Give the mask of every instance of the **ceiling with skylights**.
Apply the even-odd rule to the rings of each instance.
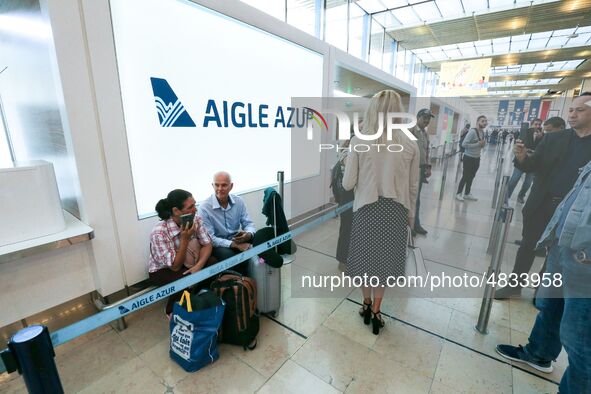
[[[537,72],[569,71],[576,69],[584,60],[573,60],[569,61],[565,61],[549,62],[529,64],[520,64],[509,66],[496,66],[491,68],[491,76],[499,76],[521,74],[527,74]]]
[[[411,50],[425,63],[437,61],[466,59],[464,58],[484,57],[514,53],[585,46],[591,44],[591,26],[543,32],[531,34],[524,34],[498,38],[425,48]]]
[[[529,0],[433,0],[429,1],[415,0],[358,0],[356,3],[369,13],[382,13],[380,17],[386,28],[394,27],[420,25],[425,22],[429,23],[440,22],[462,17],[475,13],[479,14],[483,13],[494,12],[510,9],[517,7],[524,7],[528,6],[533,2]],[[550,1],[538,0],[533,0],[534,4],[546,3]]]
[[[587,59],[591,58],[591,0],[369,0],[359,0],[355,3],[372,15],[403,48],[414,53],[421,62],[431,69],[438,71],[442,62],[485,57],[492,57],[489,91],[493,94],[512,94],[516,93],[543,94],[549,91],[559,91],[574,87],[583,78],[591,78],[591,64]]]

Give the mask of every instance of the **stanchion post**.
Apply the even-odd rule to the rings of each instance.
[[[278,187],[278,191],[283,203],[284,195],[284,171],[278,171],[277,174]]]
[[[496,278],[499,273],[504,254],[506,242],[508,236],[509,228],[513,215],[513,208],[508,207],[504,207],[502,211],[500,220],[502,232],[501,238],[496,241],[495,248],[487,274],[486,279],[491,278],[493,274]],[[487,329],[490,316],[495,288],[487,279],[477,324],[474,328],[483,335],[489,333]]]
[[[445,142],[443,146],[444,152],[443,150],[444,159],[442,173],[442,180],[440,190],[439,198],[440,202],[443,199],[446,180],[447,169],[448,167],[448,162],[449,156],[445,157]]]
[[[8,373],[18,371],[23,377],[27,390],[31,394],[38,394],[51,393],[62,394],[64,392],[54,359],[55,354],[47,326],[33,325],[18,331],[11,339],[8,344],[8,348],[1,353],[2,359],[6,368]]]
[[[444,141],[443,145],[442,146],[442,151],[440,161],[440,163],[444,163],[443,162],[445,158],[445,154],[446,150],[447,141]]]
[[[487,254],[490,254],[493,248],[498,237],[500,224],[499,219],[502,212],[501,211],[505,204],[504,203],[508,190],[509,177],[510,176],[506,175],[502,177],[500,189],[498,195],[498,203],[496,206],[493,222],[493,226],[492,226],[487,249]]]
[[[503,155],[500,155],[497,159],[497,170],[495,180],[492,203],[491,207],[494,208],[497,206],[497,202],[499,189],[501,178],[502,172],[504,165],[504,159]]]

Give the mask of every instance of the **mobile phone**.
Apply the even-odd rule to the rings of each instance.
[[[189,228],[194,221],[195,215],[194,213],[189,213],[191,214],[187,214],[181,215],[181,228],[183,229],[187,227],[186,224],[189,223],[189,227],[188,225]]]
[[[525,142],[527,140],[529,127],[529,123],[527,122],[523,122],[521,125],[519,136],[519,139],[523,142]]]

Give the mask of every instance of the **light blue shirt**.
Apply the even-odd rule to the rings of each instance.
[[[254,234],[256,229],[252,221],[249,216],[243,199],[238,196],[230,194],[228,200],[228,205],[225,209],[220,205],[215,195],[214,193],[200,205],[198,209],[204,225],[212,238],[213,247],[230,247],[232,242],[232,238],[241,230]]]

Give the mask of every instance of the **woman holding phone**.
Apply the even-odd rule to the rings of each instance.
[[[153,229],[150,235],[150,253],[148,270],[150,281],[157,286],[162,286],[179,279],[184,275],[196,272],[213,262],[210,258],[212,250],[211,239],[199,216],[195,215],[197,211],[195,200],[189,192],[181,189],[175,189],[157,203],[155,208],[160,219]],[[174,302],[180,299],[181,291],[169,297],[165,313],[170,316]]]

